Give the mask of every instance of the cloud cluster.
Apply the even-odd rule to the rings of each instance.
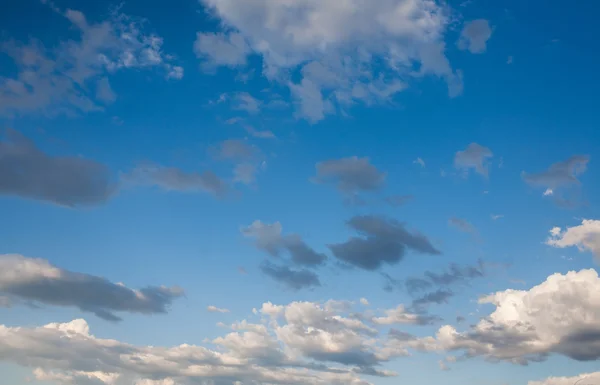
[[[184,292],[179,288],[157,287],[151,286],[136,290],[128,288],[120,283],[113,283],[103,278],[86,274],[73,272],[61,269],[52,265],[46,260],[29,258],[19,255],[9,254],[0,256],[0,294],[7,297],[46,305],[75,307],[85,312],[91,312],[101,318],[111,321],[120,321],[119,317],[113,313],[118,312],[123,312],[147,314],[166,313],[168,308],[172,301],[182,296]]]
[[[155,34],[144,32],[141,21],[120,13],[118,9],[112,12],[107,20],[96,23],[89,22],[82,12],[70,9],[63,11],[48,3],[51,8],[70,22],[79,35],[79,39],[64,41],[52,49],[46,49],[40,41],[33,40],[27,44],[10,41],[1,45],[0,49],[8,54],[14,61],[19,71],[15,77],[0,77],[0,114],[9,116],[17,114],[40,113],[49,116],[64,114],[70,115],[101,110],[117,98],[111,87],[108,76],[117,71],[127,69],[161,68],[167,78],[178,79],[183,78],[183,68],[174,64],[172,55],[165,54],[162,49],[163,39]]]
[[[91,334],[87,322],[81,319],[66,323],[58,323],[32,328],[0,326],[0,360],[11,362],[34,369],[35,379],[55,381],[63,384],[90,383],[107,385],[142,384],[160,385],[209,383],[213,384],[254,384],[263,383],[287,385],[370,385],[360,375],[393,376],[397,374],[377,368],[394,357],[406,355],[406,351],[387,348],[383,340],[377,339],[381,325],[402,324],[418,324],[420,319],[399,308],[385,312],[383,317],[364,314],[360,317],[353,315],[351,302],[329,301],[324,303],[306,302],[295,302],[285,305],[264,304],[254,312],[262,318],[258,324],[244,320],[230,325],[232,332],[212,340],[209,347],[185,344],[171,347],[136,346],[113,340],[100,339]]]
[[[487,317],[482,319],[467,331],[459,332],[453,326],[447,325],[440,328],[435,338],[435,344],[428,350],[452,352],[464,352],[466,357],[481,356],[491,361],[505,361],[522,365],[545,360],[550,354],[560,354],[575,360],[584,361],[598,360],[600,356],[600,279],[596,270],[590,269],[577,272],[573,271],[563,275],[558,273],[551,275],[542,283],[528,290],[508,290],[494,293],[480,298],[479,304],[492,304],[496,309]]]
[[[326,0],[322,1],[304,0],[283,3],[279,1],[263,0],[241,5],[233,0],[200,0],[210,14],[219,20],[224,32],[199,32],[193,49],[211,72],[217,66],[244,68],[250,55],[256,55],[263,60],[263,75],[289,89],[298,106],[298,115],[312,122],[320,121],[327,114],[346,109],[356,103],[370,104],[388,102],[393,95],[407,88],[410,82],[427,75],[442,78],[447,82],[450,96],[454,96],[462,92],[462,73],[452,68],[445,54],[444,35],[452,18],[450,8],[431,0],[379,0],[368,2]],[[290,76],[292,72],[301,74],[297,80]]]
[[[350,228],[362,235],[362,237],[352,237],[343,243],[333,244],[328,246],[335,257],[344,263],[366,270],[378,270],[384,263],[392,265],[398,263],[405,255],[408,250],[426,254],[437,255],[441,254],[424,235],[408,231],[402,223],[383,217],[370,215],[352,217],[347,223]]]
[[[559,248],[576,247],[581,251],[590,251],[594,256],[596,261],[600,263],[600,220],[594,220],[584,219],[581,225],[577,226],[569,227],[564,230],[558,227],[556,227],[550,230],[550,236],[545,243],[550,246]]]

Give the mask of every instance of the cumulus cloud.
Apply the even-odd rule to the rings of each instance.
[[[492,34],[492,29],[489,24],[488,20],[482,19],[471,21],[465,24],[460,36],[458,43],[458,47],[462,50],[469,50],[471,53],[476,54],[482,53],[486,51],[486,45]]]
[[[558,227],[551,229],[549,238],[547,239],[546,244],[558,248],[576,247],[581,251],[590,251],[594,256],[596,261],[600,263],[600,220],[592,220],[584,219],[581,225],[578,226],[568,227],[564,230]]]
[[[479,174],[488,177],[488,160],[493,157],[492,151],[488,148],[475,143],[470,143],[465,150],[459,151],[455,154],[454,161],[455,168],[463,171],[466,177],[471,169]]]
[[[97,205],[105,202],[116,192],[116,185],[112,180],[110,171],[104,165],[82,157],[54,156],[45,153],[41,150],[31,141],[20,133],[11,129],[6,129],[4,140],[0,139],[0,194],[44,201],[67,207],[75,207]]]
[[[264,76],[277,84],[287,86],[298,104],[298,115],[313,122],[323,119],[326,114],[342,111],[355,104],[388,103],[393,95],[407,88],[411,80],[429,75],[444,79],[448,84],[450,95],[455,96],[462,87],[462,78],[459,72],[454,70],[445,55],[444,35],[452,18],[447,7],[431,0],[378,0],[367,3],[359,2],[320,1],[304,0],[285,3],[267,0],[242,5],[232,0],[200,0],[210,14],[220,21],[224,32],[215,34],[200,33],[195,44],[196,53],[210,66],[219,65],[234,67],[245,66],[249,55],[256,55],[262,59]],[[290,79],[289,72],[300,73],[300,79]]]
[[[8,327],[0,324],[0,360],[31,368],[36,379],[68,384],[73,383],[157,385],[189,385],[201,383],[227,384],[328,385],[370,385],[361,375],[395,377],[395,372],[378,368],[393,358],[408,355],[405,349],[389,347],[385,338],[379,338],[383,327],[392,324],[419,324],[419,318],[400,308],[384,310],[382,317],[374,317],[367,314],[356,315],[351,302],[330,300],[325,302],[293,302],[286,305],[264,304],[254,313],[261,317],[261,323],[254,323],[244,320],[230,324],[231,333],[213,339],[207,346],[183,344],[171,347],[137,346],[114,340],[99,339],[93,335],[87,322],[81,319],[66,323],[54,323],[39,327]],[[408,343],[421,344],[414,337]]]
[[[355,156],[347,158],[337,159],[320,162],[316,164],[316,175],[312,180],[317,183],[332,184],[336,186],[338,190],[348,198],[356,198],[360,193],[378,191],[385,185],[386,173],[379,171],[375,166],[371,164],[369,158],[359,158]]]
[[[130,186],[137,185],[156,186],[169,191],[194,192],[201,191],[210,193],[218,197],[222,197],[227,193],[228,187],[225,181],[224,181],[211,171],[205,171],[201,173],[195,172],[187,172],[178,168],[161,166],[155,164],[147,163],[140,165],[129,172],[121,175],[122,182]]]
[[[575,155],[564,161],[552,164],[547,170],[537,173],[528,173],[524,171],[521,173],[523,179],[527,184],[545,189],[544,196],[554,196],[558,190],[562,188],[581,184],[577,177],[585,172],[590,159],[588,155]]]
[[[10,254],[0,256],[0,294],[19,299],[47,305],[75,307],[85,312],[91,312],[106,320],[113,321],[121,320],[113,312],[123,312],[147,314],[166,313],[169,306],[173,300],[183,295],[183,291],[179,288],[157,287],[150,286],[139,290],[130,289],[123,285],[110,282],[103,278],[86,274],[71,272],[51,265],[48,261],[41,259],[28,258],[20,255]]]
[[[284,253],[289,254],[291,262],[297,265],[306,266],[315,266],[320,265],[327,259],[326,255],[317,252],[305,243],[299,235],[296,234],[282,235],[283,230],[282,225],[278,222],[271,224],[266,224],[260,221],[255,221],[250,226],[240,229],[244,236],[256,239],[256,246],[274,257],[279,257]]]
[[[409,232],[404,225],[392,219],[370,215],[353,217],[346,223],[350,228],[360,233],[364,237],[351,237],[345,242],[328,246],[336,258],[345,263],[367,270],[378,270],[384,263],[392,265],[398,263],[405,255],[407,250],[412,250],[421,253],[435,255],[441,254],[423,234]]]
[[[591,361],[600,359],[600,294],[600,279],[594,269],[574,271],[563,274],[557,273],[550,276],[545,281],[529,290],[509,290],[497,292],[478,299],[480,304],[492,304],[495,308],[493,312],[466,331],[460,332],[450,325],[443,326],[437,333],[434,345],[429,346],[426,350],[451,351],[463,351],[467,357],[481,356],[491,361],[504,361],[524,365],[529,363],[542,361],[552,354],[560,354],[579,361]]]
[[[39,40],[31,40],[27,45],[13,40],[1,45],[0,49],[8,54],[14,61],[18,70],[14,77],[0,77],[0,114],[9,116],[33,113],[54,116],[62,114],[70,115],[102,110],[105,104],[112,103],[116,97],[108,81],[107,76],[120,70],[160,68],[166,78],[180,79],[183,75],[183,68],[174,64],[173,56],[162,51],[163,39],[157,35],[143,30],[144,20],[132,18],[117,11],[111,12],[108,19],[95,23],[89,21],[81,11],[68,9],[64,12],[53,6],[55,11],[71,22],[79,38],[60,42],[55,48],[47,49]]]

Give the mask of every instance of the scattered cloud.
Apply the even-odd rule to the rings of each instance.
[[[207,311],[213,313],[229,313],[230,311],[230,310],[223,308],[219,308],[215,306],[211,305],[207,307]]]
[[[547,245],[558,248],[576,247],[581,251],[588,251],[592,253],[599,264],[600,262],[600,220],[592,220],[584,219],[581,225],[578,226],[568,227],[564,230],[558,227],[551,229],[550,236],[546,241]]]
[[[147,163],[138,166],[128,173],[121,175],[121,180],[128,185],[133,185],[156,186],[169,191],[192,192],[202,191],[210,193],[218,197],[222,197],[228,192],[228,186],[224,181],[211,171],[205,171],[201,173],[193,172],[187,172],[175,167],[168,167]]]
[[[458,42],[459,49],[464,50],[469,50],[471,53],[476,54],[484,53],[486,50],[487,43],[491,36],[493,31],[489,24],[488,20],[482,19],[475,20],[465,23]]]
[[[147,314],[166,313],[168,307],[174,299],[182,296],[183,292],[180,288],[156,287],[151,286],[138,290],[130,289],[119,283],[113,283],[103,278],[86,274],[67,271],[54,266],[45,260],[30,258],[14,254],[0,255],[0,294],[5,296],[52,306],[75,307],[85,312],[90,312],[105,320],[118,322],[120,318],[114,312],[123,312]]]
[[[470,143],[465,150],[459,151],[455,154],[454,162],[455,168],[463,171],[465,176],[468,176],[469,171],[472,170],[487,178],[489,173],[488,168],[488,159],[493,157],[492,151],[488,148],[475,143]]]
[[[345,242],[328,246],[335,257],[344,263],[367,270],[378,270],[384,263],[392,265],[397,263],[404,257],[407,250],[411,250],[421,253],[435,255],[441,254],[424,235],[407,231],[404,225],[392,219],[370,215],[353,217],[346,223],[350,228],[360,233],[364,237],[351,237]]]
[[[359,158],[355,156],[353,157],[331,160],[320,162],[316,164],[316,175],[312,180],[316,183],[333,184],[347,198],[356,198],[360,193],[378,191],[385,185],[386,173],[379,171],[375,166],[371,164],[369,158]]]
[[[264,76],[274,83],[288,87],[297,104],[297,115],[314,123],[333,113],[341,113],[354,104],[388,104],[392,96],[408,87],[411,81],[428,75],[446,80],[450,96],[456,96],[462,89],[462,73],[453,69],[445,53],[444,36],[452,18],[448,7],[428,0],[400,0],[345,4],[304,0],[288,4],[265,0],[241,6],[226,0],[200,0],[210,14],[220,21],[224,32],[209,34],[199,32],[194,48],[196,53],[210,70],[218,65],[238,68],[241,72],[246,69],[248,56],[255,55],[262,59]],[[290,79],[291,71],[300,74],[299,79]],[[474,37],[473,47],[481,38]]]
[[[301,266],[310,266],[314,267],[323,264],[327,258],[325,254],[319,253],[306,244],[299,235],[295,234],[282,235],[282,225],[278,222],[271,224],[267,224],[257,220],[247,227],[240,229],[244,236],[256,239],[256,246],[270,255],[274,257],[280,257],[285,253],[289,254],[291,263]]]
[[[417,164],[419,165],[423,168],[427,167],[426,166],[426,165],[422,158],[418,157],[417,159],[413,161],[413,164]]]
[[[30,114],[41,114],[47,116],[70,115],[103,110],[105,105],[115,101],[116,95],[110,86],[107,76],[120,70],[160,68],[166,78],[180,79],[183,75],[183,68],[175,64],[173,55],[165,54],[162,49],[163,39],[157,35],[143,30],[144,20],[134,18],[120,13],[118,9],[110,13],[108,19],[95,23],[89,21],[81,11],[68,9],[63,11],[54,6],[50,7],[71,23],[79,39],[62,41],[54,48],[48,49],[38,40],[32,39],[27,45],[13,40],[1,45],[0,50],[8,54],[14,61],[18,70],[16,77],[0,77],[0,115],[8,116]]]
[[[411,195],[393,195],[385,198],[385,202],[394,207],[397,207],[402,206],[411,201],[415,198]]]
[[[44,201],[67,207],[75,207],[90,206],[102,204],[109,200],[116,191],[117,186],[112,179],[111,174],[107,167],[102,164],[81,157],[53,156],[42,151],[30,140],[15,130],[7,129],[4,136],[4,140],[0,139],[0,194]]]

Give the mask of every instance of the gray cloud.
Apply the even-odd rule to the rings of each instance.
[[[483,19],[479,19],[466,23],[461,33],[458,43],[458,47],[462,50],[468,50],[472,53],[477,54],[482,53],[486,51],[486,45],[492,34],[492,29],[489,24],[488,20]]]
[[[373,192],[381,189],[385,185],[386,174],[380,171],[374,166],[370,162],[369,158],[360,158],[356,157],[352,157],[325,161],[316,164],[316,175],[312,180],[317,183],[323,183],[334,184],[340,192],[348,197],[351,197],[362,192]]]
[[[476,172],[486,177],[488,176],[488,169],[487,160],[493,157],[492,151],[488,148],[472,142],[465,150],[459,151],[455,154],[454,160],[454,164],[457,169],[462,170],[467,177],[469,171],[472,169]]]
[[[69,157],[51,156],[38,149],[34,143],[15,130],[7,129],[4,140],[0,140],[0,194],[51,202],[62,206],[73,207],[97,205],[105,202],[116,192],[116,186],[111,180],[111,176],[107,167],[94,161],[78,157]]]
[[[224,181],[211,171],[205,171],[201,173],[193,172],[186,172],[178,168],[172,167],[167,167],[151,164],[143,164],[135,168],[130,172],[121,176],[123,182],[130,185],[138,185],[157,186],[166,190],[172,191],[191,192],[201,191],[208,192],[219,197],[225,196],[229,188]]]
[[[436,255],[441,254],[429,241],[426,237],[420,234],[408,232],[401,223],[394,220],[376,216],[370,215],[366,216],[355,216],[347,222],[348,226],[365,237],[352,237],[343,243],[328,245],[334,255],[341,261],[366,270],[378,270],[384,263],[391,264],[396,264],[403,258],[408,248],[421,253]]]
[[[558,162],[553,164],[545,171],[538,173],[531,173],[522,172],[522,177],[525,182],[531,185],[551,189],[556,189],[564,186],[581,184],[577,177],[585,172],[590,159],[590,157],[586,155],[576,155],[562,162]]]
[[[325,254],[319,253],[306,244],[299,235],[295,234],[283,235],[281,223],[277,222],[273,224],[266,224],[260,221],[255,221],[249,226],[242,229],[241,231],[244,236],[255,238],[257,247],[275,257],[280,257],[285,251],[289,254],[293,263],[297,265],[308,266],[315,266],[323,264],[327,258]]]
[[[263,273],[269,276],[275,280],[282,283],[293,290],[298,290],[312,287],[321,286],[320,280],[314,272],[304,269],[299,270],[290,268],[286,266],[278,266],[268,262],[264,262],[260,267]]]
[[[19,255],[0,255],[0,294],[26,301],[33,301],[41,304],[57,306],[75,307],[85,312],[90,312],[108,321],[117,321],[121,320],[113,312],[123,312],[147,314],[166,313],[169,306],[173,300],[183,295],[183,291],[178,288],[157,287],[151,286],[136,290],[130,289],[121,284],[115,284],[103,278],[86,274],[72,272],[55,267],[45,260],[29,258]]]
[[[477,229],[469,222],[467,220],[455,217],[451,217],[449,220],[449,224],[459,230],[466,233],[475,234],[477,233]]]
[[[385,198],[385,202],[394,207],[397,207],[402,206],[411,201],[415,198],[411,195],[393,195]]]
[[[219,160],[228,160],[236,162],[241,162],[250,160],[259,155],[259,151],[257,149],[246,142],[238,139],[229,139],[222,142],[217,146],[211,149],[212,155]]]
[[[451,290],[445,289],[439,289],[435,291],[424,295],[412,301],[412,306],[416,309],[423,309],[427,306],[431,304],[437,304],[448,303],[448,300],[455,294]]]

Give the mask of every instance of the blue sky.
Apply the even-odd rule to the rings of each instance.
[[[451,384],[569,385],[585,378],[586,384],[600,383],[598,337],[600,321],[600,200],[600,175],[594,159],[600,145],[597,89],[600,83],[593,1],[568,6],[561,2],[394,0],[361,1],[185,0],[171,4],[130,0],[124,3],[27,0],[3,4],[0,21],[0,214],[0,370],[8,383],[121,385],[256,384],[392,384],[424,380]]]

